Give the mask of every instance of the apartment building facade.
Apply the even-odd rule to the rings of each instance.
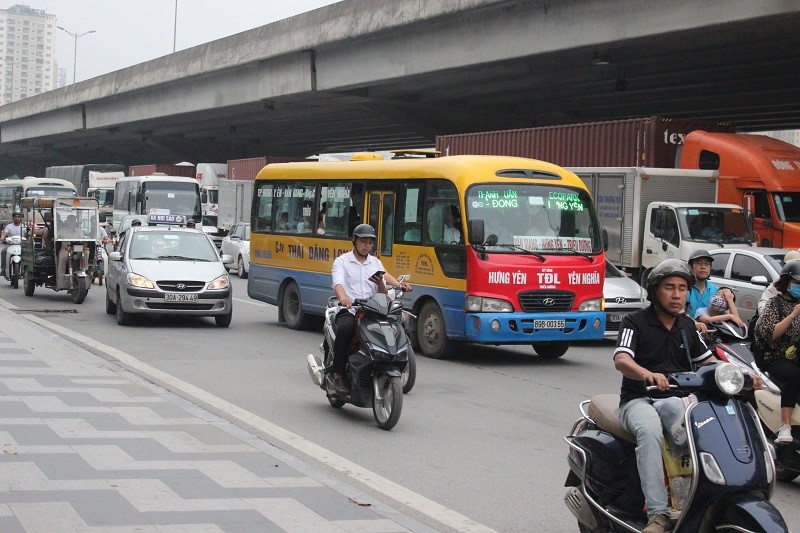
[[[56,87],[57,69],[55,56],[56,26],[56,15],[48,14],[44,10],[18,4],[5,9],[0,9],[0,104],[5,104],[51,90]]]

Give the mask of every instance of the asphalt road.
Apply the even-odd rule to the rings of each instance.
[[[529,347],[500,348],[468,346],[448,362],[418,357],[418,383],[405,398],[401,420],[391,432],[377,429],[370,410],[346,406],[338,411],[329,406],[322,391],[311,382],[305,367],[305,355],[317,349],[322,336],[317,331],[297,332],[278,325],[276,308],[248,300],[245,281],[233,276],[235,294],[233,322],[229,328],[217,328],[211,318],[147,318],[130,327],[117,326],[115,318],[104,313],[104,287],[93,286],[84,304],[75,306],[67,295],[39,288],[31,298],[3,283],[0,292],[3,303],[113,347],[316,444],[368,470],[497,531],[576,531],[576,522],[563,503],[567,445],[562,441],[578,414],[578,403],[596,393],[618,391],[619,377],[611,362],[613,343],[604,342],[573,347],[563,358],[552,361],[538,359]],[[800,530],[800,481],[779,484],[772,499],[793,530]],[[366,486],[358,486],[424,522],[427,518]],[[312,465],[327,469],[312,457],[304,456]],[[353,482],[335,470],[333,474]],[[285,449],[285,442],[272,442]]]

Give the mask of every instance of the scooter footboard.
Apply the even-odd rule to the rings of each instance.
[[[730,525],[731,530],[759,532],[789,532],[788,527],[780,513],[770,502],[750,494],[740,494],[734,496],[717,508],[718,512],[713,528],[720,529]]]

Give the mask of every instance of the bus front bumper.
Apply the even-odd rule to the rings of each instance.
[[[567,341],[600,340],[604,337],[606,316],[604,312],[577,312],[573,313],[532,314],[528,313],[466,313],[466,341],[488,344],[526,344],[545,341]]]

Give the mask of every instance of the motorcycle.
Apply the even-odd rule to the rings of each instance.
[[[669,439],[665,438],[664,458],[673,517],[676,521],[673,531],[788,531],[783,517],[769,501],[775,482],[775,470],[768,443],[752,407],[737,397],[744,389],[752,387],[752,378],[732,362],[700,367],[696,372],[682,372],[668,375],[671,394],[678,396],[695,395],[698,401],[690,403],[684,414],[686,433],[686,451],[675,457],[669,447]],[[640,531],[646,526],[647,517],[643,509],[644,500],[636,466],[635,437],[623,428],[618,417],[619,395],[605,394],[580,403],[581,417],[575,422],[570,433],[565,439],[569,446],[568,460],[570,469],[565,485],[569,487],[564,502],[576,518],[582,532]],[[649,394],[656,388],[648,386]]]
[[[408,353],[408,363],[402,373],[402,389],[404,394],[408,393],[414,386],[416,379],[416,359],[413,347],[409,342]],[[403,307],[401,321],[407,337],[411,338],[409,335],[409,328],[411,321],[415,321],[418,317]],[[387,294],[390,299],[393,300],[403,293],[398,293],[398,289],[394,287],[389,287]],[[397,278],[398,283],[405,283],[410,279],[410,275],[402,275]]]
[[[392,300],[385,294],[377,293],[367,299],[358,299],[353,304],[357,321],[356,332],[348,360],[346,374],[350,384],[350,393],[344,394],[337,392],[333,385],[331,367],[333,360],[333,350],[335,338],[335,317],[343,308],[334,296],[329,300],[323,327],[324,339],[320,347],[321,355],[307,354],[308,371],[314,383],[324,390],[330,404],[337,409],[348,403],[358,407],[372,407],[375,420],[381,429],[389,430],[398,422],[402,408],[402,374],[407,366],[411,346],[402,324],[403,303],[399,298],[403,292],[396,287],[397,298]]]
[[[791,481],[800,476],[800,406],[796,406],[791,418],[792,425],[793,443],[775,444],[774,440],[781,425],[779,384],[759,367],[747,342],[748,334],[747,328],[742,328],[730,322],[722,322],[714,326],[712,341],[718,358],[748,369],[760,377],[763,383],[763,389],[755,390],[751,403],[756,409],[764,430],[768,438],[768,442],[773,451],[777,479],[783,481]]]
[[[9,280],[12,288],[17,289],[18,287],[20,277],[21,247],[21,236],[8,236],[5,241],[7,245],[5,271],[5,279]]]

